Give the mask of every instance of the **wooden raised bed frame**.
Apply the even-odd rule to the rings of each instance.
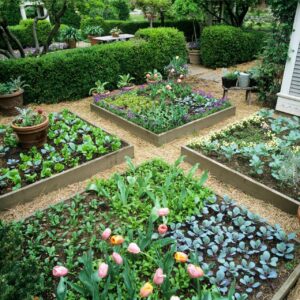
[[[93,103],[90,104],[91,110],[95,112],[104,118],[110,120],[120,126],[147,141],[155,145],[156,146],[160,146],[181,137],[198,131],[198,130],[206,128],[215,124],[225,119],[235,115],[236,107],[232,106],[197,120],[195,120],[181,126],[160,134],[156,134],[136,124],[101,107],[100,107]]]
[[[271,204],[287,213],[291,214],[296,215],[300,202],[287,196],[282,193],[271,188],[257,181],[252,178],[234,170],[217,161],[210,158],[197,151],[185,146],[181,147],[181,153],[186,156],[186,161],[192,164],[200,163],[201,168],[210,170],[211,174],[220,180],[237,188],[248,194]]]
[[[82,181],[94,175],[99,172],[110,168],[125,161],[123,157],[127,156],[133,158],[134,156],[134,147],[121,139],[123,147],[120,149],[84,163],[78,166],[54,175],[48,178],[40,180],[32,184],[26,186],[15,191],[10,192],[0,196],[0,210],[4,210],[12,208],[18,204],[21,204],[32,201],[36,197],[42,194],[48,193],[76,182]],[[91,126],[99,127],[89,122],[72,112],[70,112]],[[102,129],[106,133],[111,135],[110,133]]]

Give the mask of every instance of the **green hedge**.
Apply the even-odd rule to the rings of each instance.
[[[225,67],[252,60],[258,54],[262,47],[262,44],[265,34],[257,31],[245,31],[240,28],[224,25],[218,25],[216,26],[211,26],[204,28],[201,38],[201,58],[204,65],[210,67]]]
[[[111,20],[105,20],[101,17],[95,18],[86,17],[82,19],[80,28],[83,29],[87,26],[93,25],[97,25],[101,26],[104,30],[104,34],[109,34],[110,30],[115,27],[119,27],[122,31],[122,32],[130,34],[134,34],[140,29],[149,28],[149,21],[143,21],[135,22],[131,21]],[[183,32],[187,39],[190,40],[193,34],[193,25],[192,21],[185,20],[181,21],[165,21],[165,27],[173,27]],[[153,27],[161,27],[160,22],[154,22]],[[196,26],[197,31],[199,36],[200,29],[199,26]]]
[[[30,85],[25,94],[25,102],[50,103],[66,100],[73,100],[88,96],[88,92],[96,80],[107,81],[111,83],[109,88],[115,88],[119,74],[125,74],[129,73],[136,78],[136,83],[142,83],[146,72],[155,68],[162,71],[164,66],[168,64],[172,57],[177,55],[186,57],[185,39],[183,33],[171,28],[159,28],[157,29],[146,29],[138,31],[136,35],[139,39],[126,42],[120,42],[104,45],[100,45],[87,48],[65,50],[51,53],[42,57],[0,61],[0,81],[3,81],[20,76]]]
[[[9,27],[12,33],[16,35],[16,36],[24,47],[30,47],[34,46],[33,33],[33,19],[28,19],[26,20],[21,20],[19,25],[11,26]],[[49,22],[50,21],[44,20],[38,22],[37,31],[38,38],[40,43],[45,43],[46,40],[48,35],[51,30],[51,26]],[[0,46],[1,48],[5,47],[3,41],[0,41]]]

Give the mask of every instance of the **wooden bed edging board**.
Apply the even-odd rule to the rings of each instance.
[[[10,209],[18,204],[29,202],[34,198],[42,194],[48,193],[57,189],[62,188],[70,184],[84,180],[103,170],[108,169],[116,165],[124,162],[125,155],[132,158],[134,157],[134,147],[121,139],[124,146],[118,150],[84,163],[78,166],[57,174],[45,179],[40,180],[34,183],[17,190],[0,196],[0,210]],[[72,112],[77,117],[78,117],[91,126],[99,127],[85,120]],[[111,135],[112,134],[102,129],[106,133]]]
[[[155,145],[156,146],[160,146],[181,137],[216,124],[217,123],[227,118],[235,115],[237,107],[233,106],[217,112],[205,117],[188,123],[181,126],[160,134],[156,134],[128,120],[92,103],[90,105],[91,109],[102,117],[106,119],[110,120],[120,126],[147,141]]]
[[[181,154],[186,156],[185,162],[186,161],[192,164],[200,163],[201,168],[209,170],[212,174],[220,180],[237,188],[248,194],[253,196],[266,202],[270,203],[276,207],[290,214],[296,215],[300,202],[297,201],[257,181],[218,162],[188,147],[184,146],[181,149]]]

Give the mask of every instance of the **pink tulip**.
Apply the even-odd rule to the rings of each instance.
[[[157,79],[158,78],[158,74],[154,74],[154,78]]]
[[[185,76],[181,74],[180,77],[180,79],[183,79],[184,77]]]
[[[183,80],[179,79],[178,78],[177,83],[181,83],[182,81]]]
[[[163,284],[164,280],[164,278],[167,276],[163,274],[163,270],[160,268],[158,268],[155,273],[153,278],[153,282],[157,285],[159,285]]]
[[[112,258],[116,264],[121,265],[123,264],[123,260],[121,256],[121,255],[115,252],[113,252],[112,257]]]
[[[108,264],[104,263],[102,263],[99,265],[98,272],[98,276],[101,278],[105,278],[107,276],[108,272]]]
[[[169,208],[161,208],[157,210],[157,213],[159,217],[166,216],[169,214]]]
[[[146,74],[146,78],[148,78],[148,79],[152,76],[149,74],[150,73]]]
[[[202,269],[198,266],[192,265],[194,264],[189,264],[187,268],[188,273],[191,278],[199,278],[205,275],[204,274],[204,273]]]
[[[163,235],[164,234],[168,231],[168,226],[165,224],[161,224],[160,226],[159,224],[158,230],[159,234]]]
[[[58,277],[62,277],[67,275],[68,273],[68,269],[62,266],[55,266],[52,271],[53,276]]]
[[[127,249],[128,251],[129,252],[133,254],[139,254],[141,251],[137,244],[135,243],[130,243]]]
[[[110,237],[111,233],[111,229],[110,228],[106,228],[103,232],[101,236],[103,240],[106,240]]]
[[[166,89],[168,90],[172,90],[172,87],[170,85],[166,85]]]

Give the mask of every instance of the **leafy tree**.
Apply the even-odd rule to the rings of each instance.
[[[199,26],[199,22],[204,20],[204,15],[203,11],[199,5],[197,4],[198,0],[175,0],[175,1],[172,6],[172,12],[173,16],[177,19],[188,19],[193,21],[194,31],[194,37],[195,41],[198,40],[196,26],[197,22]]]
[[[153,27],[153,22],[157,15],[158,14],[160,14],[163,20],[163,14],[167,9],[171,7],[171,0],[132,0],[132,3],[134,7],[140,8],[148,19],[150,23],[150,27]]]
[[[118,19],[123,20],[127,20],[129,18],[130,10],[129,5],[129,1],[127,0],[113,0],[112,3],[112,5],[115,9],[117,13],[118,17]]]
[[[256,0],[223,0],[224,10],[224,15],[226,15],[226,17],[222,17],[220,14],[216,13],[212,6],[213,6],[213,1],[211,0],[197,0],[198,3],[201,8],[207,13],[216,18],[220,21],[232,26],[241,27],[243,24],[244,19],[250,7],[257,4],[260,1]]]

